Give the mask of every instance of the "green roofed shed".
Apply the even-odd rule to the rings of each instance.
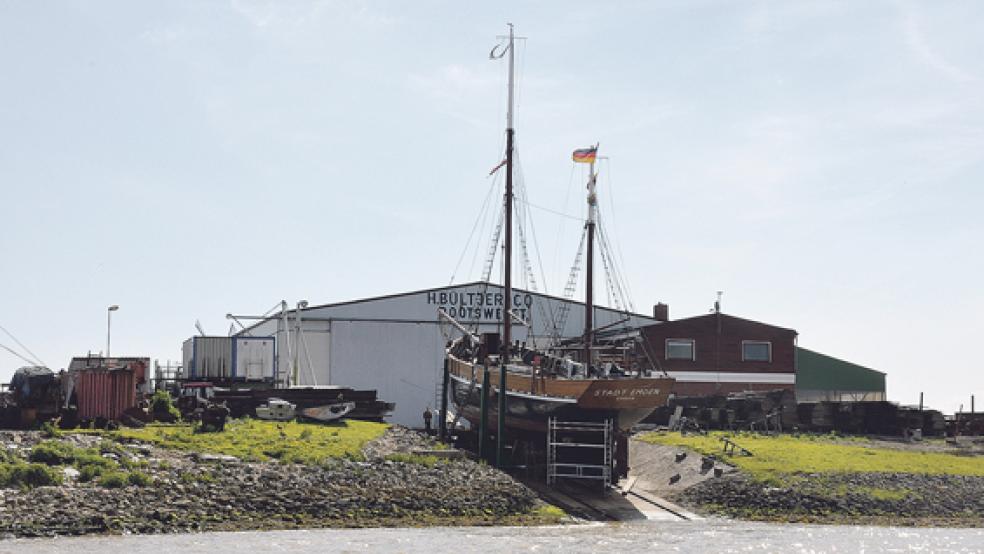
[[[885,373],[800,347],[796,347],[796,399],[801,402],[810,402],[826,400],[837,401],[863,401],[886,400],[886,384]]]

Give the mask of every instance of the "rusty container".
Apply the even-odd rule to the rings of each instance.
[[[135,372],[131,369],[119,369],[89,368],[76,371],[75,380],[75,387],[78,410],[78,417],[83,420],[90,420],[102,417],[111,420],[119,420],[124,411],[135,406],[137,402],[136,393]]]

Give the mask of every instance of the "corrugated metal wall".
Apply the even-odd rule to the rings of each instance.
[[[75,388],[79,418],[83,420],[89,420],[101,417],[112,420],[118,420],[124,411],[136,405],[136,385],[134,371],[127,369],[85,369],[74,372]]]
[[[183,349],[186,374],[192,379],[227,378],[231,376],[233,362],[232,357],[232,337],[209,337],[195,336],[186,341]]]
[[[276,339],[270,336],[258,337],[210,337],[196,336],[188,339],[183,345],[183,358],[186,375],[191,379],[228,379],[232,378],[256,380],[275,378]]]

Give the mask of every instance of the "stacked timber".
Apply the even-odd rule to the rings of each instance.
[[[735,393],[728,395],[713,395],[672,398],[667,405],[654,411],[644,422],[659,425],[667,425],[671,416],[679,406],[682,411],[682,416],[696,422],[705,429],[736,430],[740,429],[773,430],[794,426],[798,420],[796,416],[796,404],[793,392],[788,390],[774,390],[776,391]]]
[[[898,411],[897,422],[898,427],[904,434],[908,430],[922,429],[924,418],[924,411],[914,407],[900,407]]]
[[[860,413],[859,417],[863,418],[864,423],[863,432],[868,434],[885,435],[899,435],[903,434],[904,425],[900,425],[899,416],[899,407],[895,404],[887,402],[859,402],[855,403]]]
[[[807,403],[799,404],[797,409],[799,418],[799,426],[802,431],[802,429],[820,432],[827,432],[834,429],[835,423],[835,405],[839,403],[827,402],[818,402],[816,403]]]
[[[953,425],[955,434],[961,436],[979,436],[984,435],[984,412],[959,412],[955,414]]]
[[[343,387],[294,387],[280,389],[272,388],[233,390],[215,389],[215,401],[226,403],[233,417],[256,416],[256,407],[267,402],[272,398],[278,398],[294,404],[298,410],[343,402],[355,402],[355,409],[347,414],[345,418],[372,421],[381,421],[393,411],[395,404],[377,399],[377,390],[359,390]]]
[[[944,436],[946,431],[946,419],[940,411],[936,410],[924,410],[923,415],[923,422],[922,427],[924,436]]]
[[[901,436],[920,428],[924,436],[942,436],[946,430],[946,421],[939,411],[900,406],[886,401],[844,402],[827,401],[797,404],[793,393],[787,389],[765,392],[737,393],[726,396],[675,397],[667,405],[656,410],[643,423],[666,425],[678,406],[682,407],[682,416],[698,423],[702,428],[712,430],[750,430],[769,431],[773,430],[818,432],[823,433],[832,431],[847,434]]]

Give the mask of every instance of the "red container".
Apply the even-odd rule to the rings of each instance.
[[[136,405],[135,373],[130,369],[117,369],[92,368],[75,371],[75,388],[78,410],[78,417],[83,420],[90,420],[100,417],[112,420],[119,420],[124,411]]]

